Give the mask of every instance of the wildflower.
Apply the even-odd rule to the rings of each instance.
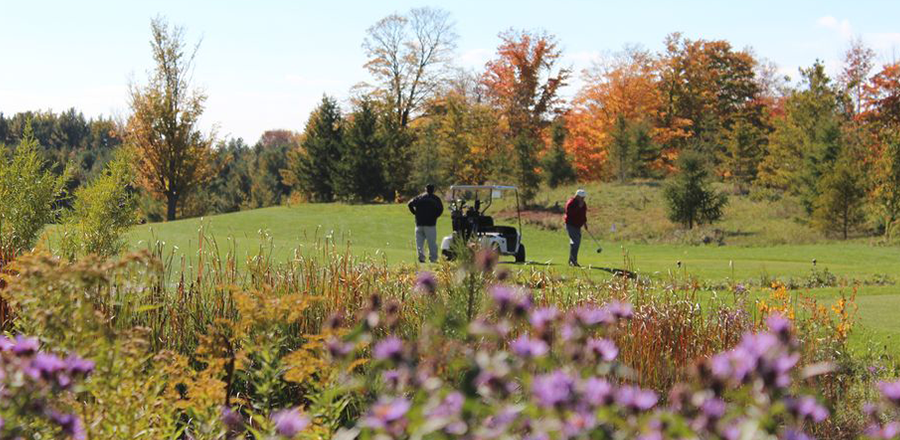
[[[221,414],[220,418],[222,422],[228,430],[229,435],[235,435],[244,431],[245,427],[243,418],[239,412],[233,410],[229,407],[223,406],[221,410]]]
[[[609,303],[605,307],[608,312],[612,315],[612,317],[619,320],[624,319],[630,319],[633,315],[633,310],[630,304],[622,302],[617,300],[614,300]]]
[[[73,375],[87,376],[93,371],[95,364],[93,361],[84,359],[75,354],[71,354],[65,360],[65,367],[68,372]]]
[[[0,335],[0,351],[9,351],[13,348],[14,344],[10,339],[5,336]]]
[[[890,440],[900,435],[900,422],[893,421],[881,426],[874,424],[871,425],[866,428],[865,433],[867,436],[878,439]]]
[[[603,338],[599,339],[592,338],[587,341],[587,350],[599,358],[606,362],[611,362],[616,359],[619,351],[614,342],[608,339]]]
[[[614,321],[613,317],[607,308],[600,308],[593,306],[583,306],[575,310],[575,317],[578,322],[585,326],[590,327],[601,324],[612,324]]]
[[[590,405],[596,407],[608,404],[611,400],[612,396],[612,385],[605,379],[595,377],[591,377],[580,384],[579,391],[584,401]]]
[[[22,335],[17,335],[15,339],[15,343],[11,349],[14,354],[21,356],[34,354],[39,349],[39,343],[37,338],[30,337],[26,337]]]
[[[344,318],[342,312],[335,312],[329,316],[326,320],[324,324],[324,328],[328,330],[334,330],[339,328],[343,326],[344,322]]]
[[[802,431],[798,431],[790,429],[785,431],[783,438],[785,440],[813,440],[815,439]]]
[[[76,440],[82,440],[86,439],[86,433],[80,419],[74,414],[67,414],[59,413],[55,411],[52,411],[48,414],[51,421],[60,427],[64,435]]]
[[[562,428],[563,433],[569,438],[574,438],[593,429],[597,423],[596,416],[586,411],[573,411],[566,419]]]
[[[376,344],[373,350],[373,354],[376,359],[383,360],[390,359],[396,361],[402,360],[403,344],[402,340],[394,336],[389,336]]]
[[[547,343],[540,339],[534,339],[530,338],[526,335],[521,335],[510,343],[510,349],[517,355],[523,358],[532,358],[544,356],[549,351],[549,347]]]
[[[289,439],[294,437],[309,425],[309,419],[302,415],[296,407],[292,409],[287,409],[275,412],[271,417],[276,429],[276,432],[281,436]]]
[[[558,370],[554,372],[536,377],[532,385],[532,393],[537,400],[539,405],[548,408],[563,404],[571,400],[573,395],[575,382],[573,378],[561,370]]]
[[[475,266],[480,270],[486,273],[491,272],[497,264],[499,259],[498,253],[492,249],[481,249],[475,256]]]
[[[529,317],[529,321],[534,328],[539,330],[542,329],[557,318],[558,312],[557,307],[544,307],[533,310]]]
[[[900,380],[895,382],[880,382],[878,386],[884,398],[896,405],[900,405]]]
[[[645,411],[650,409],[657,404],[658,397],[655,392],[648,390],[644,390],[636,386],[621,386],[616,392],[614,397],[617,404],[623,407],[629,408],[638,411]]]
[[[778,313],[774,313],[768,317],[767,324],[769,331],[777,335],[782,342],[786,343],[790,340],[791,330],[791,322]]]
[[[788,409],[797,419],[809,419],[816,423],[819,423],[825,420],[829,414],[828,410],[819,404],[816,399],[810,396],[805,396],[798,398],[789,398],[784,400]]]
[[[726,405],[724,401],[720,398],[716,397],[712,397],[707,399],[702,403],[700,408],[704,416],[710,419],[718,419],[722,417],[725,413],[726,409]]]
[[[433,273],[427,271],[423,271],[418,273],[415,285],[417,290],[421,291],[428,294],[435,294],[437,287],[437,281]]]
[[[349,342],[344,342],[337,338],[331,338],[326,341],[326,347],[333,359],[341,359],[345,357],[352,352],[354,348],[354,344]]]
[[[433,409],[427,413],[427,417],[439,417],[444,418],[455,417],[459,415],[462,409],[464,401],[464,397],[458,390],[450,393]]]
[[[55,355],[41,352],[39,352],[31,361],[29,370],[35,379],[39,377],[48,380],[54,377],[58,371],[62,370],[65,366],[64,362]]]
[[[410,402],[403,398],[399,398],[389,399],[383,398],[376,402],[372,407],[369,413],[364,420],[364,425],[370,428],[392,431],[402,428],[405,423],[405,416],[411,406]]]
[[[503,285],[495,285],[490,288],[491,295],[498,307],[501,315],[502,315],[509,311],[511,308],[516,296],[515,292],[511,287]]]

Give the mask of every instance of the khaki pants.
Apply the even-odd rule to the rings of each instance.
[[[429,249],[429,260],[433,263],[438,261],[437,237],[436,226],[416,226],[415,230],[417,254],[419,262],[425,262],[424,244],[427,239]]]

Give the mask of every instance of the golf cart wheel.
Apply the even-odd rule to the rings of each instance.
[[[515,260],[517,263],[521,263],[525,262],[526,258],[526,253],[525,246],[524,244],[520,244],[518,249],[515,255]]]
[[[454,252],[449,250],[442,250],[442,253],[444,257],[445,257],[447,261],[453,261],[456,257]]]

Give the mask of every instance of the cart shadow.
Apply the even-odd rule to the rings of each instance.
[[[621,276],[631,279],[637,279],[637,273],[623,269],[586,265],[588,266],[581,266],[582,269],[587,269],[598,270],[610,273],[614,275]],[[512,262],[501,262],[498,264],[519,265],[525,265],[551,267],[563,266],[561,263],[527,261],[522,263]]]

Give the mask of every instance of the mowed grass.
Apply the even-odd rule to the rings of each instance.
[[[900,248],[870,245],[860,241],[848,242],[823,241],[817,244],[786,244],[765,246],[697,245],[659,244],[610,241],[608,233],[602,241],[603,253],[597,254],[595,244],[585,234],[580,259],[585,268],[573,269],[566,266],[568,243],[565,231],[525,225],[523,241],[527,247],[528,265],[519,267],[553,271],[561,275],[575,275],[608,278],[610,273],[589,267],[619,268],[626,266],[644,275],[660,278],[691,276],[715,283],[741,282],[766,283],[775,278],[806,279],[813,269],[812,260],[817,259],[816,270],[828,271],[850,282],[884,276],[895,278],[900,274]],[[129,238],[132,249],[146,248],[149,242],[162,241],[167,249],[185,257],[189,264],[196,259],[202,232],[207,253],[211,242],[215,243],[221,256],[232,253],[240,263],[263,252],[276,262],[290,260],[296,250],[312,251],[326,242],[351,251],[356,255],[385,259],[390,264],[415,265],[414,221],[404,205],[305,204],[269,208],[134,227]],[[900,287],[893,285],[880,286],[860,285],[857,292],[857,302],[862,329],[853,336],[854,347],[863,347],[870,339],[900,354]],[[810,293],[826,305],[839,296],[839,288],[810,289]],[[450,233],[449,212],[438,221],[438,238]],[[502,262],[511,263],[513,257],[503,257]]]

